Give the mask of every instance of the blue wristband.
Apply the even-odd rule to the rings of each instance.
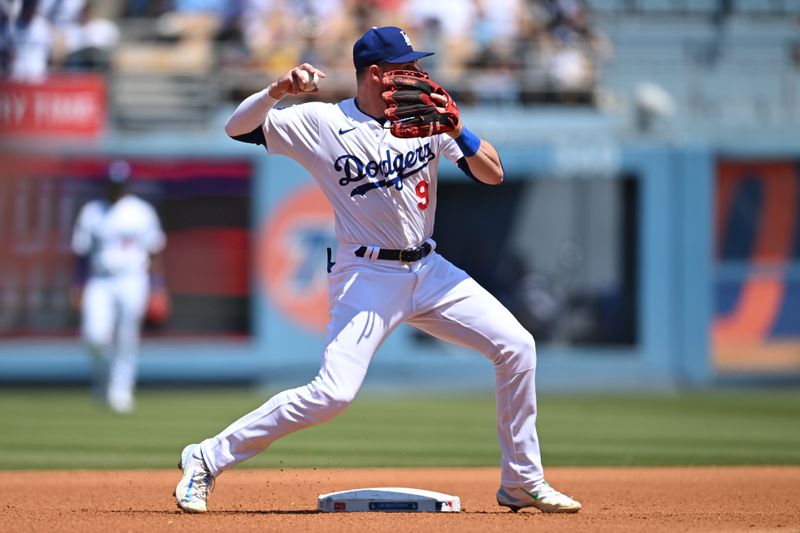
[[[473,156],[478,152],[481,143],[481,139],[465,127],[462,130],[460,135],[455,140],[465,157],[469,157]]]

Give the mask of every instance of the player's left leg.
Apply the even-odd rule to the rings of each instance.
[[[419,271],[420,279],[415,295],[418,312],[407,322],[443,340],[475,349],[495,364],[497,429],[502,454],[501,492],[513,495],[519,490],[525,497],[523,501],[501,499],[511,507],[535,506],[546,511],[573,512],[581,508],[579,503],[549,488],[545,483],[536,424],[537,410],[535,377],[536,349],[533,337],[499,301],[466,274],[437,254]]]
[[[335,272],[329,274],[331,307],[331,312],[326,345],[323,352],[319,371],[309,384],[279,392],[260,407],[240,418],[212,438],[204,440],[199,446],[210,474],[215,477],[224,471],[264,451],[275,441],[293,432],[328,421],[342,413],[351,403],[360,389],[375,351],[402,320],[406,313],[408,297],[416,280],[412,274],[400,271],[381,272],[374,269],[355,266],[348,267],[340,261]]]
[[[118,309],[116,344],[110,366],[108,400],[111,408],[120,413],[128,413],[134,409],[134,393],[136,381],[139,349],[142,323],[148,295],[148,279],[146,275],[130,275],[120,277],[115,281],[114,292],[115,303]]]
[[[199,444],[187,446],[181,455],[180,466],[183,472],[175,493],[179,507],[188,512],[207,512],[207,498],[213,487],[215,477],[231,467],[264,451],[275,441],[293,432],[328,421],[344,411],[354,399],[362,384],[375,351],[407,314],[410,309],[410,296],[417,278],[404,267],[373,266],[358,258],[349,258],[341,251],[336,268],[328,277],[331,309],[327,343],[323,353],[319,372],[309,384],[277,393],[261,406],[237,420],[213,437],[206,439]]]
[[[92,396],[96,401],[105,405],[108,401],[109,363],[111,357],[113,334],[113,327],[116,315],[113,299],[113,295],[107,278],[91,277],[85,286],[81,300],[81,310],[82,322],[81,326],[82,336],[87,345],[92,364],[93,374]]]

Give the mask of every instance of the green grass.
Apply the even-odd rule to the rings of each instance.
[[[800,394],[790,391],[740,391],[673,395],[587,396],[543,396],[540,400],[539,430],[545,465],[689,465],[800,464]],[[232,389],[185,391],[144,390],[138,396],[138,411],[127,417],[116,416],[91,404],[88,393],[80,390],[15,389],[0,391],[0,469],[97,468],[173,468],[182,445],[212,435],[265,400],[267,395]],[[269,451],[246,463],[247,467],[374,466],[497,466],[499,455],[494,428],[494,402],[491,394],[434,396],[412,393],[401,395],[362,394],[342,416],[327,424],[298,432],[276,443]]]

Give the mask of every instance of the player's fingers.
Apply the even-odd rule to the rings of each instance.
[[[291,86],[290,91],[289,89],[290,94],[296,94],[301,92],[301,83],[299,71],[304,69],[297,67],[290,71],[289,75],[290,75]]]
[[[296,83],[294,78],[293,71],[294,69],[288,71],[279,78],[275,83],[276,86],[282,94],[295,94],[294,89]]]
[[[309,72],[313,75],[314,73],[318,74],[320,78],[324,78],[328,76],[321,70],[308,63],[304,63],[298,67]]]
[[[430,96],[431,100],[432,100],[437,104],[445,108],[449,101],[449,100],[446,96],[436,93],[432,93]]]
[[[430,96],[431,101],[433,102],[436,108],[439,113],[443,113],[447,112],[447,108],[450,101],[450,99],[447,95],[443,95],[438,93],[432,93]]]

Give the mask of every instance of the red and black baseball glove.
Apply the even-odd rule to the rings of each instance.
[[[160,287],[152,290],[149,295],[145,312],[145,320],[148,325],[153,326],[163,326],[168,319],[171,313],[171,301],[170,296],[165,287]]]
[[[384,90],[382,96],[387,106],[384,114],[391,122],[391,132],[394,136],[402,138],[424,137],[455,130],[460,120],[458,108],[448,93],[424,72],[397,70],[385,73],[383,78]]]

